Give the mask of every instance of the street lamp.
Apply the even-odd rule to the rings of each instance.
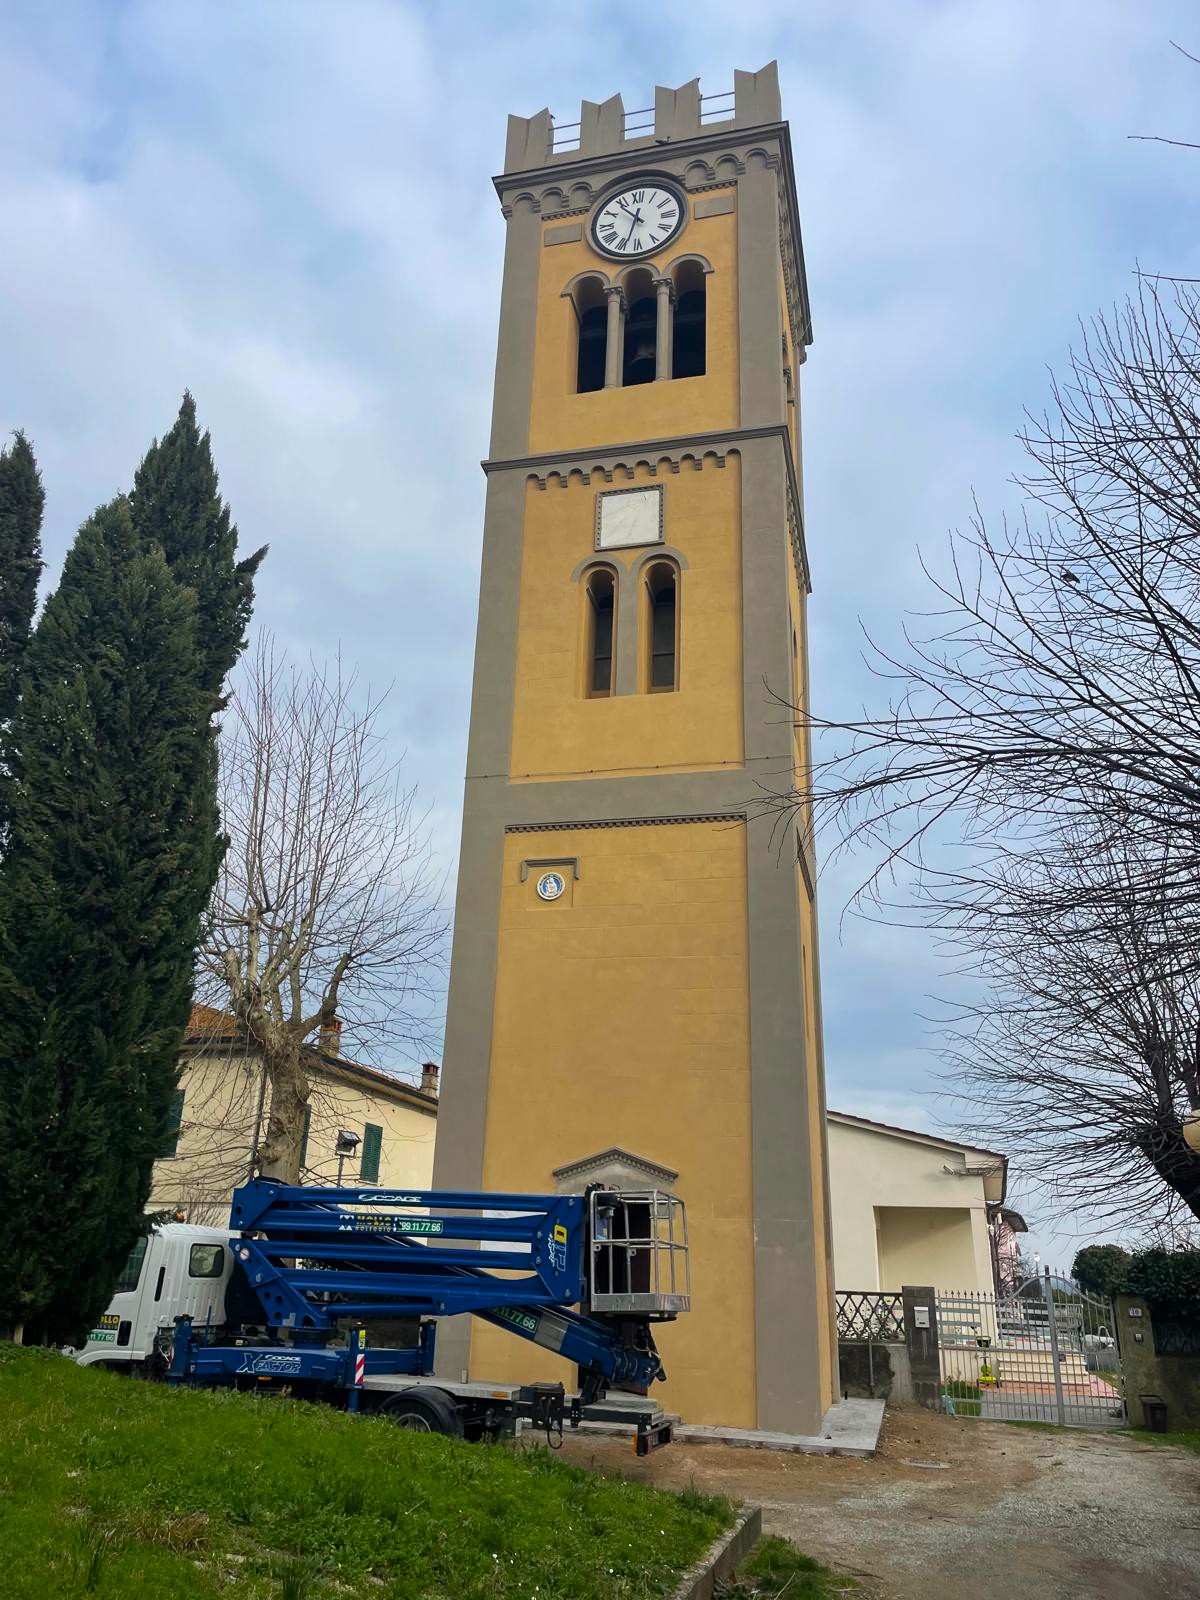
[[[353,1156],[361,1141],[361,1136],[352,1131],[343,1129],[337,1133],[335,1145],[335,1153],[338,1157],[337,1186],[342,1188],[344,1162],[347,1156]]]
[[[1192,1151],[1200,1154],[1200,1109],[1194,1109],[1183,1119],[1182,1130],[1184,1141]]]

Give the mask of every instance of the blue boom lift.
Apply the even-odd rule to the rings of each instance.
[[[585,1196],[295,1187],[259,1180],[234,1191],[230,1223],[236,1274],[219,1327],[177,1317],[166,1372],[167,1381],[197,1385],[274,1386],[359,1409],[378,1409],[406,1427],[472,1437],[512,1430],[518,1415],[561,1437],[564,1414],[574,1425],[616,1385],[643,1395],[665,1374],[650,1328],[690,1308],[686,1221],[682,1201],[661,1191],[624,1192],[594,1187]],[[504,1385],[433,1379],[437,1319],[465,1312],[560,1354],[579,1368],[579,1392],[568,1397],[562,1384]],[[635,1414],[639,1454],[669,1441],[670,1428],[653,1406],[644,1404]],[[397,1320],[406,1339],[400,1348],[369,1348],[366,1334],[372,1323],[394,1337]]]

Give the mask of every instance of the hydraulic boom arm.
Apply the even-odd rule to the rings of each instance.
[[[641,1309],[642,1301],[658,1303],[653,1295],[621,1297],[619,1316],[591,1315],[574,1307],[591,1307],[597,1259],[604,1258],[605,1288],[612,1288],[614,1250],[620,1250],[649,1283],[651,1240],[619,1241],[593,1239],[595,1209],[585,1197],[287,1186],[260,1180],[235,1190],[231,1214],[234,1253],[271,1329],[290,1335],[287,1349],[310,1353],[311,1360],[289,1369],[301,1376],[322,1376],[335,1352],[326,1348],[349,1325],[400,1317],[436,1318],[468,1312],[561,1355],[583,1369],[585,1399],[592,1399],[615,1381],[644,1387],[665,1375],[650,1332],[650,1321],[673,1310]],[[365,1370],[428,1372],[432,1365],[434,1327],[426,1323],[417,1350],[366,1352]],[[215,1348],[186,1357],[177,1342],[172,1376],[248,1370],[223,1364]]]

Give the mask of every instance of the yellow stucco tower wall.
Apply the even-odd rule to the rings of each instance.
[[[804,815],[763,816],[763,789],[805,780],[809,753],[774,697],[806,698],[808,573],[801,491],[799,375],[810,331],[789,141],[774,66],[735,76],[735,93],[704,117],[697,84],[656,92],[654,135],[627,134],[619,99],[582,107],[577,148],[567,148],[546,114],[510,118],[505,173],[496,180],[507,228],[471,729],[435,1187],[572,1193],[615,1170],[676,1191],[688,1205],[694,1309],[657,1331],[668,1377],[655,1396],[690,1421],[813,1433],[834,1396],[836,1374],[813,858]],[[464,1322],[439,1333],[439,1372],[508,1381],[572,1378],[560,1359],[497,1328]],[[663,185],[684,213],[672,238],[628,260],[602,248],[594,220],[607,203],[641,185]],[[604,384],[582,380],[578,349],[587,313],[604,323]],[[677,359],[698,292],[704,305],[703,370],[685,375]],[[670,664],[654,664],[663,573],[673,574],[674,640]],[[613,628],[607,665],[597,666],[598,594],[611,585]],[[652,296],[652,375],[628,365]],[[563,887],[556,899],[538,893],[547,869]]]

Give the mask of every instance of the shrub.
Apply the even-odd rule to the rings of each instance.
[[[1117,1291],[1139,1295],[1146,1299],[1151,1307],[1183,1319],[1200,1319],[1200,1250],[1147,1249],[1134,1253]]]
[[[1084,1247],[1077,1252],[1072,1267],[1072,1277],[1084,1289],[1108,1297],[1123,1291],[1121,1287],[1131,1260],[1129,1252],[1114,1244],[1103,1244]]]

